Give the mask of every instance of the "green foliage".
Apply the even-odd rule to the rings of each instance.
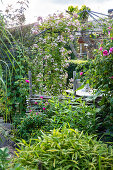
[[[88,19],[89,14],[88,13],[87,11],[90,11],[90,8],[88,7],[85,6],[87,5],[82,5],[80,9],[78,9],[78,6],[73,7],[75,6],[70,6],[68,7],[68,11],[67,12],[71,14],[77,13],[78,14],[78,18],[79,20],[83,20]]]
[[[70,60],[68,61],[69,65],[67,69],[66,68],[68,75],[67,82],[67,86],[68,86],[71,80],[72,78],[73,80],[73,71],[76,71],[76,78],[79,78],[80,76],[80,71],[81,73],[84,69],[84,73],[85,72],[89,69],[90,61],[86,60]]]
[[[10,161],[10,158],[9,160],[10,156],[8,148],[0,148],[0,170],[6,170],[8,167],[8,165]]]
[[[87,106],[81,99],[75,100],[77,99],[64,99],[61,101],[60,102],[58,98],[52,98],[54,99],[49,99],[48,103],[43,100],[37,102],[34,107],[34,110],[30,111],[30,113],[29,113],[23,117],[17,126],[17,132],[16,134],[17,136],[22,138],[28,140],[30,136],[35,137],[37,133],[39,136],[39,131],[40,129],[45,131],[47,132],[55,128],[57,128],[62,127],[65,123],[69,123],[71,128],[76,128],[82,131],[87,132],[90,134],[93,134],[97,132],[98,126],[96,118],[96,115],[99,111],[100,110],[92,106]],[[15,123],[17,124],[15,120],[14,121],[14,125]]]
[[[108,136],[110,137],[110,134],[112,134],[113,130],[113,39],[112,41],[113,33],[113,26],[112,24],[106,25],[106,23],[103,29],[104,35],[102,42],[99,42],[98,47],[98,49],[94,50],[95,59],[90,62],[90,65],[88,70],[83,70],[84,73],[82,77],[81,78],[82,81],[87,81],[88,79],[90,86],[94,89],[96,97],[101,96],[102,96],[102,98],[100,102],[98,104],[100,105],[101,109],[100,113],[96,116],[100,119],[98,119],[98,124],[100,124],[99,128],[100,132],[105,134],[105,136],[108,131],[110,132]],[[113,139],[111,135],[111,140]],[[109,34],[108,36],[108,32],[109,30]],[[108,27],[109,25],[109,29]]]
[[[99,90],[97,91],[101,91],[102,94],[107,95],[112,97],[113,91],[113,85],[112,87],[113,81],[112,75],[113,73],[113,64],[112,66],[113,60],[113,54],[112,49],[113,45],[112,34],[113,30],[112,26],[110,30],[109,29],[105,27],[107,29],[105,33],[105,39],[103,39],[103,41],[98,44],[98,49],[94,50],[95,58],[96,59],[92,60],[91,64],[88,71],[86,72],[85,77],[89,79],[90,83],[90,84],[93,88]],[[109,37],[108,32],[109,31],[110,31],[110,35]],[[107,52],[106,53],[106,54],[103,53]],[[110,51],[111,48],[111,53]]]
[[[39,169],[40,166],[41,168],[42,169],[49,169],[47,170],[54,169],[84,169],[84,170],[89,169],[99,169],[112,170],[113,168],[113,149],[110,145],[109,148],[105,143],[104,145],[101,141],[97,141],[93,136],[88,136],[87,134],[83,134],[83,132],[79,132],[78,130],[67,128],[65,126],[61,129],[55,129],[50,132],[52,133],[44,134],[43,132],[41,138],[39,138],[35,139],[35,144],[31,145],[31,140],[29,144],[27,144],[24,140],[22,141],[20,149],[17,150],[17,154],[18,158],[16,159],[15,159],[14,163],[19,163],[24,167],[28,169],[34,169],[32,168]]]
[[[82,130],[89,133],[89,134],[93,134],[95,133],[97,128],[98,128],[98,124],[96,124],[96,115],[99,110],[92,106],[87,106],[81,99],[76,100],[78,99],[69,100],[71,99],[67,99],[60,102],[58,100],[54,101],[54,107],[54,109],[52,105],[52,109],[54,113],[55,114],[51,117],[50,122],[51,120],[50,126],[46,129],[51,128],[51,129],[61,127],[66,123],[69,123],[71,128],[76,128],[82,131]],[[51,104],[53,101],[49,101],[51,108]],[[49,110],[48,113],[46,114],[49,114]]]
[[[36,114],[36,112],[34,113],[30,112],[32,113],[30,113],[24,117],[22,119],[20,123],[19,125],[18,123],[16,135],[17,136],[24,139],[28,140],[30,137],[31,135],[32,137],[36,135],[37,131],[39,131],[48,121],[46,114],[42,113],[40,113]]]

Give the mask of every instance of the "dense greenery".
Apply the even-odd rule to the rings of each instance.
[[[68,122],[69,123],[71,128],[76,128],[80,130],[82,130],[89,133],[89,134],[93,134],[97,132],[98,124],[97,126],[96,114],[101,110],[99,109],[98,109],[93,106],[87,106],[84,100],[84,102],[83,103],[82,99],[74,100],[76,99],[63,99],[63,101],[59,101],[59,99],[57,98],[52,98],[54,99],[49,99],[47,103],[43,98],[41,101],[37,102],[35,102],[34,110],[30,111],[30,113],[26,115],[24,115],[22,119],[20,116],[20,118],[16,116],[14,120],[13,121],[17,129],[16,133],[16,137],[20,137],[26,140],[28,140],[30,136],[36,133],[39,133],[39,130],[42,129],[47,132],[53,129],[53,128],[57,128],[61,127],[66,123]],[[17,120],[18,118],[18,122]]]
[[[95,140],[97,139],[92,136],[88,136],[86,133],[85,135],[77,130],[69,128],[66,128],[66,126],[62,126],[64,127],[61,129],[52,130],[51,133],[47,134],[47,135],[42,132],[41,139],[40,137],[36,139],[34,144],[29,143],[27,144],[23,139],[21,150],[17,149],[19,153],[17,153],[18,159],[15,159],[14,163],[21,163],[19,164],[27,169],[41,169],[49,169],[47,170],[54,169],[85,169],[112,169],[113,167],[113,151],[112,146],[108,148],[106,144],[103,144],[102,142]]]
[[[99,35],[90,36],[98,39],[97,49],[91,48],[91,54],[93,54],[93,60],[78,60],[70,61],[71,58],[77,58],[76,52],[77,44],[77,39],[75,31],[86,30],[86,25],[83,24],[83,20],[88,18],[87,13],[82,13],[81,10],[91,10],[84,5],[79,11],[77,7],[70,6],[68,9],[68,14],[64,15],[63,13],[50,15],[45,19],[38,17],[36,25],[23,26],[12,29],[7,29],[2,16],[0,20],[0,46],[1,44],[0,53],[1,57],[0,62],[0,93],[1,97],[0,101],[2,108],[1,115],[6,120],[12,121],[13,125],[16,128],[12,132],[15,142],[19,141],[15,159],[9,161],[8,149],[0,149],[0,157],[1,169],[68,169],[93,169],[97,170],[106,169],[104,170],[113,169],[113,148],[112,144],[113,138],[113,25],[111,20],[108,24],[104,23],[103,34]],[[72,78],[72,74],[73,70],[77,73],[75,78],[80,79],[84,84],[88,82],[93,91],[93,96],[87,99],[81,98],[76,98],[72,95],[65,95],[64,90],[70,86],[68,86],[69,82]],[[39,100],[34,101],[31,108],[27,110],[26,105],[26,99],[29,95],[29,85],[28,72],[30,69],[32,73],[33,87],[33,92],[37,93],[42,95]],[[44,94],[53,95],[57,96],[47,100],[42,99]],[[101,100],[97,103],[95,103],[95,99],[101,96]],[[103,36],[102,41],[98,38],[99,36]],[[57,97],[61,94],[64,98]],[[87,29],[89,29],[91,25],[87,25]],[[72,51],[74,47],[76,51]]]

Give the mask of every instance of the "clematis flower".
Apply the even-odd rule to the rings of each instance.
[[[38,34],[38,31],[37,30],[33,30],[32,33],[33,34]]]
[[[41,99],[43,99],[43,96],[40,96]]]
[[[113,79],[113,76],[110,76],[112,77],[108,77],[111,79]]]
[[[111,49],[110,47],[109,53],[113,53],[113,46]]]
[[[42,23],[43,19],[40,15],[37,19],[37,21],[41,21]]]
[[[78,18],[78,17],[77,13],[75,13],[72,15],[76,18]]]
[[[83,72],[80,72],[80,76],[83,75]]]
[[[25,80],[27,84],[28,82],[29,84],[29,80]]]
[[[103,47],[99,47],[101,48],[98,50],[102,51],[103,49]]]
[[[103,52],[103,56],[108,56],[108,54],[109,54],[107,50],[104,50]]]
[[[45,110],[47,108],[44,107],[41,109]]]

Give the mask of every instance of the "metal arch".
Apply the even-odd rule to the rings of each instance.
[[[103,19],[102,16],[104,16],[110,17],[110,15],[105,14],[93,11],[88,10],[84,10],[80,12],[77,14],[85,13],[83,12],[88,12],[86,13],[90,15],[89,16],[95,20],[101,27],[102,25],[95,17],[95,16],[101,19]],[[100,14],[101,16],[99,16]]]

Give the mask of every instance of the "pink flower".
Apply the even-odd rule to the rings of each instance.
[[[113,79],[113,76],[109,77],[109,78]]]
[[[80,72],[80,76],[83,75],[83,72]]]
[[[103,41],[100,43],[103,44]]]
[[[36,101],[35,104],[38,104]]]
[[[99,47],[101,48],[98,50],[102,51],[103,49],[103,47]]]
[[[38,113],[35,114],[38,115]]]
[[[113,28],[112,27],[108,27],[109,30]]]
[[[113,46],[111,49],[110,47],[109,53],[113,53]]]
[[[108,31],[108,35],[110,35],[110,31]]]
[[[40,96],[41,99],[43,99],[43,96]]]
[[[28,110],[31,112],[32,112],[32,110]]]
[[[47,108],[44,108],[46,107],[42,108],[44,110]]]
[[[107,50],[104,50],[103,52],[103,56],[107,56],[109,54]]]
[[[111,37],[111,40],[113,40],[113,37]]]
[[[28,82],[29,84],[29,80],[25,80],[27,84]]]

